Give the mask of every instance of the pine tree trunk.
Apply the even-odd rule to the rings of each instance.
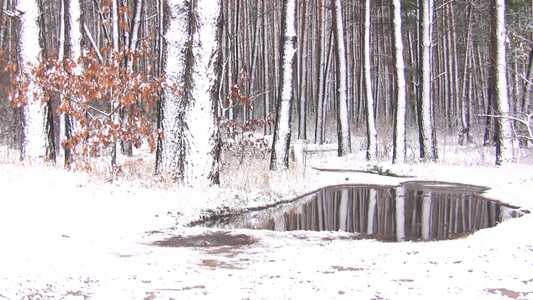
[[[433,130],[432,104],[431,93],[432,88],[431,79],[431,64],[432,42],[432,28],[431,24],[432,20],[433,0],[419,0],[419,43],[420,47],[419,56],[419,84],[418,115],[419,131],[420,153],[420,158],[424,159],[433,160],[437,160],[435,140]]]
[[[282,27],[282,40],[280,44],[280,54],[282,58],[280,69],[279,79],[281,83],[280,87],[279,98],[277,105],[277,112],[270,164],[270,170],[286,170],[289,166],[289,153],[291,137],[291,110],[293,99],[293,67],[296,51],[295,5],[295,0],[283,0],[283,4],[281,21]]]
[[[220,1],[201,0],[194,2],[182,0],[168,0],[168,12],[169,26],[165,34],[167,45],[166,50],[165,71],[168,80],[179,84],[179,88],[173,87],[165,87],[162,106],[163,118],[161,123],[164,136],[162,143],[162,152],[159,173],[169,175],[178,183],[187,186],[201,186],[205,184],[219,184],[219,169],[220,141],[218,128],[216,120],[216,104],[220,72],[219,49],[220,40],[219,36],[220,30],[219,25]]]
[[[47,131],[45,125],[45,105],[42,104],[43,90],[32,81],[30,81],[28,86],[27,95],[27,103],[23,110],[24,126],[22,144],[21,159],[30,161],[36,159],[45,157],[47,149]],[[35,1],[26,0],[20,2],[17,7],[18,11],[23,12],[20,16],[19,51],[20,65],[24,67],[28,64],[36,66],[39,62],[40,53],[42,49],[39,43],[40,29],[38,21],[39,13],[39,7]]]
[[[491,0],[491,27],[492,31],[491,40],[491,54],[492,70],[494,82],[492,86],[492,95],[495,113],[498,117],[496,119],[496,164],[501,165],[513,161],[513,140],[512,121],[505,117],[510,115],[509,107],[507,79],[506,46],[505,11],[505,0]]]
[[[343,24],[341,1],[339,0],[332,0],[332,5],[333,33],[335,48],[335,54],[337,86],[336,94],[337,102],[337,119],[338,151],[338,156],[341,157],[351,152],[351,143],[347,104],[347,84],[346,75],[347,71]]]
[[[472,8],[469,3],[467,6],[467,33],[465,48],[465,54],[463,70],[463,83],[460,104],[461,102],[461,107],[460,111],[461,117],[461,125],[462,129],[459,138],[459,145],[465,145],[471,140],[470,131],[470,120],[469,111],[471,104],[469,100],[470,99],[469,84],[471,83],[470,76],[469,67],[470,55],[471,19],[471,14]]]
[[[402,34],[401,5],[400,0],[393,0],[391,4],[391,8],[393,15],[393,58],[394,62],[395,92],[395,104],[396,104],[394,124],[393,149],[393,163],[404,163],[406,159],[406,83],[404,71],[403,47]]]
[[[370,0],[363,0],[363,7],[364,20],[363,25],[363,54],[364,76],[364,85],[366,104],[367,141],[367,149],[366,156],[367,160],[372,160],[377,158],[377,133],[375,125],[374,98],[372,87],[370,44],[370,12],[371,14]]]
[[[322,0],[318,0],[318,22],[317,26],[318,28],[318,38],[319,40],[317,50],[317,71],[318,75],[317,86],[317,97],[316,114],[315,139],[315,143],[320,145],[324,143],[324,126],[323,122],[324,118],[324,111],[325,77],[325,72],[327,61],[326,56],[325,31],[324,8],[322,5]]]

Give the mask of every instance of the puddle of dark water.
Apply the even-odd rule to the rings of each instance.
[[[215,220],[205,226],[229,229],[240,228],[283,231],[302,230],[325,231],[342,231],[358,233],[384,241],[405,241],[438,240],[458,238],[480,229],[492,227],[507,219],[519,216],[520,212],[513,208],[505,206],[493,201],[484,200],[479,194],[485,189],[480,187],[439,183],[412,182],[400,187],[344,187],[328,188],[286,205]]]

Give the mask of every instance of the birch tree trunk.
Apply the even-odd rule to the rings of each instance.
[[[363,53],[364,75],[364,88],[366,103],[367,142],[367,149],[366,156],[367,160],[372,160],[377,158],[377,133],[375,125],[374,100],[372,89],[371,65],[370,44],[370,15],[371,9],[370,4],[370,0],[364,0],[363,3]]]
[[[159,173],[169,175],[178,183],[187,186],[200,186],[206,184],[219,184],[219,169],[220,141],[218,128],[215,115],[220,71],[219,50],[219,25],[220,1],[200,0],[196,1],[174,0],[167,0],[169,26],[166,31],[165,35],[167,43],[164,69],[168,79],[171,83],[179,85],[179,88],[169,86],[165,88],[162,106],[162,128],[164,136],[162,146],[161,162],[157,164],[160,168]]]
[[[21,153],[21,159],[30,161],[45,156],[47,148],[47,133],[45,124],[46,112],[45,105],[42,101],[43,93],[42,89],[32,81],[30,81],[26,92],[27,96],[27,103],[23,110],[24,126]],[[20,65],[24,67],[30,64],[36,66],[39,62],[39,56],[42,49],[39,43],[40,29],[38,21],[39,13],[39,7],[36,1],[26,0],[18,2],[17,10],[21,12],[20,17],[19,51]]]
[[[513,136],[512,121],[504,117],[509,116],[510,111],[508,97],[506,50],[506,38],[505,13],[505,0],[491,0],[491,50],[492,76],[495,83],[490,87],[493,89],[491,93],[495,112],[498,117],[495,119],[496,127],[496,164],[501,165],[513,161]]]
[[[406,83],[404,69],[405,69],[403,55],[402,27],[401,12],[401,5],[400,0],[393,0],[391,3],[391,8],[393,16],[393,59],[394,63],[395,95],[396,113],[394,121],[393,148],[393,163],[399,162],[404,163],[406,159]]]
[[[346,54],[345,48],[343,24],[341,1],[339,0],[332,0],[333,28],[332,27],[333,32],[335,48],[337,83],[337,123],[338,145],[338,156],[341,157],[351,152],[351,143],[347,103],[347,80],[346,76],[347,68],[345,53]]]
[[[280,91],[277,106],[277,114],[272,149],[270,167],[271,170],[286,170],[289,166],[289,153],[291,137],[291,110],[293,99],[293,70],[296,48],[295,0],[283,0],[282,16],[281,19],[282,40],[280,44],[280,54],[282,58],[281,66],[279,70]]]

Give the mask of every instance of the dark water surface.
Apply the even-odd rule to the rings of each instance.
[[[289,204],[212,221],[208,226],[228,229],[239,228],[285,231],[300,230],[357,232],[369,237],[385,241],[424,240],[437,240],[459,238],[480,229],[492,227],[505,220],[521,215],[516,209],[483,199],[479,194],[485,190],[481,187],[431,182],[412,182],[399,187],[337,187],[324,189]]]

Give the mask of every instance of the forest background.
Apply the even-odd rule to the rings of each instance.
[[[343,1],[253,0],[247,1],[47,0],[21,1],[3,0],[2,5],[0,40],[1,57],[0,82],[0,142],[19,152],[22,160],[40,159],[90,169],[95,156],[109,158],[109,170],[115,176],[121,171],[116,161],[117,151],[130,156],[134,148],[146,143],[156,152],[155,173],[170,175],[174,181],[190,184],[204,180],[217,183],[221,151],[242,159],[246,156],[270,157],[270,169],[288,168],[291,138],[318,144],[337,143],[338,156],[346,155],[354,147],[366,149],[366,158],[404,162],[439,159],[439,142],[453,138],[459,145],[496,146],[495,164],[515,161],[519,147],[526,147],[531,139],[531,80],[533,69],[533,5],[528,1],[432,1]],[[206,115],[191,109],[202,106]],[[202,126],[208,131],[198,134]],[[210,157],[206,164],[201,157]]]

